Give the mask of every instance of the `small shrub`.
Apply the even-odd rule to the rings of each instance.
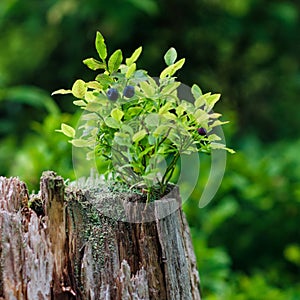
[[[177,61],[177,51],[173,48],[169,49],[164,57],[167,67],[162,71],[157,81],[148,75],[146,71],[137,69],[136,62],[142,51],[142,47],[136,49],[132,55],[123,62],[122,50],[117,50],[108,58],[107,49],[103,36],[97,31],[95,45],[100,59],[88,58],[83,61],[91,70],[104,72],[97,75],[94,81],[85,82],[80,79],[76,80],[71,90],[60,89],[52,94],[65,94],[72,93],[75,98],[74,104],[84,110],[83,125],[75,129],[63,123],[59,131],[71,138],[70,142],[76,147],[88,147],[87,158],[102,157],[109,163],[106,175],[111,174],[112,178],[133,186],[142,187],[147,191],[149,200],[154,191],[158,189],[160,194],[163,195],[175,169],[176,163],[182,154],[189,154],[193,152],[201,152],[210,153],[211,149],[228,149],[222,144],[217,142],[221,139],[213,131],[214,127],[226,123],[219,120],[221,115],[212,111],[215,104],[220,99],[220,94],[203,93],[198,85],[194,84],[190,90],[194,98],[194,103],[179,99],[177,90],[181,84],[174,75],[184,64],[184,58]]]

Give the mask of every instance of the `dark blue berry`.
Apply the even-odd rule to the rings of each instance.
[[[205,129],[206,128],[201,127],[197,129],[199,135],[205,136],[207,133]]]
[[[124,97],[130,98],[134,96],[135,92],[134,86],[128,85],[130,86],[126,86],[124,89],[123,93]]]
[[[116,91],[118,90],[114,88],[110,88],[107,92],[107,96],[109,100],[113,100],[114,101],[118,99],[119,95],[118,91]]]

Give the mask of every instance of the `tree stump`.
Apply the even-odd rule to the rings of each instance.
[[[146,299],[176,299],[181,300],[200,299],[199,286],[199,278],[188,226],[182,210],[178,191],[175,187],[170,194],[159,200],[149,203],[145,203],[143,196],[126,191],[113,191],[100,185],[96,180],[90,179],[78,185],[66,187],[62,178],[50,170],[42,174],[39,194],[29,196],[26,185],[16,178],[0,178],[0,299],[10,300],[17,299],[31,300],[54,299]]]

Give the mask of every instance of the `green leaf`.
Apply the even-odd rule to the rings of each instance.
[[[227,148],[224,144],[213,142],[210,145],[211,149],[221,150],[225,150],[232,154],[236,153],[233,149]]]
[[[201,109],[197,109],[194,115],[195,118],[198,123],[200,124],[205,121],[209,119],[209,114],[205,111]]]
[[[90,81],[86,83],[87,88],[93,89],[96,90],[100,90],[102,89],[102,85],[97,81]]]
[[[106,119],[105,117],[105,121],[104,119],[106,125],[111,128],[118,129],[120,127],[120,123],[113,118],[111,117],[107,117]]]
[[[138,142],[143,139],[146,135],[147,133],[145,129],[143,129],[139,131],[134,134],[132,138],[133,142]]]
[[[145,122],[147,126],[157,127],[159,125],[160,117],[158,114],[152,113],[150,114],[148,114],[145,119]]]
[[[143,108],[139,106],[134,106],[136,107],[130,107],[127,111],[126,116],[129,115],[127,116],[131,116],[130,117],[139,115],[139,114],[143,109]]]
[[[74,140],[70,141],[71,142],[73,146],[78,147],[90,147],[94,145],[95,143],[96,142],[91,140],[77,139],[72,139]]]
[[[151,145],[155,145],[156,141],[156,139],[153,135],[149,135],[148,138],[148,143]]]
[[[136,64],[134,63],[129,66],[131,67],[128,67],[125,77],[128,78],[130,78],[135,71],[136,69]]]
[[[83,62],[89,69],[94,70],[102,69],[106,70],[106,64],[97,60],[93,58],[90,58],[83,60]]]
[[[214,106],[216,102],[220,99],[221,94],[212,94],[214,95],[210,95],[207,99],[207,110],[211,110]]]
[[[211,96],[211,92],[204,94],[197,99],[196,99],[195,103],[195,107],[199,107],[198,108],[204,105],[207,106],[207,99]]]
[[[151,172],[148,173],[144,175],[142,175],[142,178],[149,184],[153,183],[155,181],[160,170],[158,168],[156,169],[152,169]]]
[[[156,80],[153,78],[149,76],[148,75],[147,82],[155,89],[159,88],[158,87],[158,84]]]
[[[173,65],[177,58],[177,53],[175,49],[176,48],[171,47],[166,53],[164,57],[165,62],[168,66]]]
[[[119,68],[122,62],[123,58],[121,50],[119,49],[114,52],[109,59],[108,63],[108,67],[109,71],[111,74],[117,71],[118,71]]]
[[[99,74],[98,76],[97,74],[96,81],[98,81],[102,86],[103,90],[105,90],[109,87],[112,82],[113,84],[113,80],[109,75],[105,74]]]
[[[116,132],[114,136],[114,142],[118,144],[119,145],[124,146],[128,146],[128,148],[132,144],[130,136],[128,134],[120,132]]]
[[[203,93],[202,92],[202,91],[198,85],[196,84],[194,84],[191,89],[191,91],[193,95],[196,100],[200,97],[201,97]]]
[[[85,98],[84,96],[86,102],[97,101],[99,99],[98,95],[95,95],[95,92],[91,91],[87,91],[85,94]]]
[[[140,81],[140,86],[146,97],[152,97],[155,93],[155,88],[147,82],[145,81],[141,82]]]
[[[125,132],[131,134],[129,135],[133,135],[133,130],[129,125],[123,124],[122,124],[121,128],[122,132]]]
[[[184,113],[186,110],[184,106],[184,105],[181,104],[177,106],[176,109],[176,115],[179,117],[181,117]]]
[[[165,135],[169,129],[169,126],[167,125],[161,125],[157,127],[153,133],[153,136],[156,137],[157,137],[161,135]]]
[[[145,150],[141,152],[138,156],[138,157],[141,161],[144,155],[145,156],[149,153],[153,151],[155,147],[153,146],[148,146]],[[149,140],[150,135],[148,138],[148,142]],[[154,145],[154,144],[155,143],[151,144]]]
[[[77,106],[86,106],[87,104],[85,101],[81,100],[75,100],[77,101],[73,101],[73,104]]]
[[[165,105],[160,108],[158,113],[161,115],[169,111],[172,107],[172,103],[169,102],[168,101]]]
[[[149,76],[148,76],[146,71],[144,70],[137,70],[134,74],[135,83],[137,84],[137,83],[147,80]]]
[[[96,49],[99,55],[103,62],[106,59],[107,55],[107,50],[104,38],[100,32],[97,32],[96,37],[95,43]]]
[[[185,59],[183,58],[177,62],[176,63],[169,66],[161,72],[160,77],[162,79],[168,76],[170,77],[174,75],[184,64],[185,63]]]
[[[126,59],[126,64],[127,66],[131,66],[134,62],[136,62],[140,55],[142,51],[142,47],[139,47],[139,48],[135,50],[131,57]]]
[[[87,90],[86,84],[83,80],[79,79],[77,80],[76,80],[72,87],[72,94],[77,98],[84,98],[85,94]]]
[[[63,94],[61,95],[67,94],[71,94],[72,92],[72,90],[71,90],[60,89],[55,91],[50,95]]]
[[[225,150],[232,154],[236,153],[233,149],[229,148],[226,147]]]
[[[220,126],[226,124],[230,123],[228,122],[230,121],[223,121],[218,120],[214,121],[211,125],[210,123],[210,128],[217,127],[215,126]]]
[[[209,134],[208,139],[208,141],[212,142],[215,141],[220,141],[221,139],[218,135],[214,134]]]
[[[85,108],[85,110],[92,112],[97,112],[97,113],[101,112],[101,111],[103,107],[104,106],[100,103],[96,101],[90,101]]]
[[[61,124],[61,128],[60,130],[56,130],[57,132],[61,132],[65,135],[69,137],[74,138],[75,136],[75,129],[68,125],[64,123]]]
[[[181,84],[181,82],[174,82],[172,83],[167,85],[162,89],[161,93],[164,94],[168,95],[175,91]]]
[[[198,108],[206,104],[206,101],[204,96],[200,96],[200,97],[196,99],[195,103],[195,107]]]
[[[117,121],[119,122],[122,118],[124,115],[123,111],[119,110],[121,109],[115,108],[111,111],[111,116]]]
[[[209,115],[210,119],[217,119],[223,115],[219,113],[212,113]]]
[[[88,152],[86,155],[86,159],[89,160],[94,160],[95,158],[95,151],[93,148],[93,150]]]
[[[81,119],[87,121],[95,120],[99,120],[99,116],[93,112],[91,113],[86,113],[81,116]]]
[[[168,112],[166,112],[161,115],[167,120],[171,120],[175,121],[177,120],[177,116],[175,114]]]

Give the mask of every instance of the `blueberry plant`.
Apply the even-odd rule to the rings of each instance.
[[[167,66],[161,73],[158,79],[153,79],[145,70],[137,69],[136,63],[142,51],[142,46],[135,50],[132,56],[123,60],[122,50],[116,50],[109,58],[104,38],[101,33],[97,31],[95,45],[99,59],[89,58],[82,62],[92,70],[97,72],[95,80],[87,82],[77,79],[70,90],[60,89],[52,94],[72,94],[76,99],[73,103],[84,111],[83,119],[83,125],[75,129],[66,124],[62,124],[59,131],[71,138],[70,142],[76,147],[87,147],[87,159],[99,157],[107,161],[108,166],[105,174],[130,186],[141,187],[147,192],[148,200],[153,198],[153,193],[159,191],[160,196],[164,194],[174,172],[177,162],[182,154],[190,154],[194,152],[201,152],[210,153],[212,149],[223,149],[231,151],[220,142],[221,138],[212,132],[214,128],[225,123],[219,120],[221,115],[212,111],[215,104],[220,99],[220,94],[203,93],[198,85],[194,84],[190,90],[195,102],[178,99],[178,89],[181,84],[174,75],[184,64],[185,58],[177,60],[177,51],[171,47],[164,56],[164,60]]]

